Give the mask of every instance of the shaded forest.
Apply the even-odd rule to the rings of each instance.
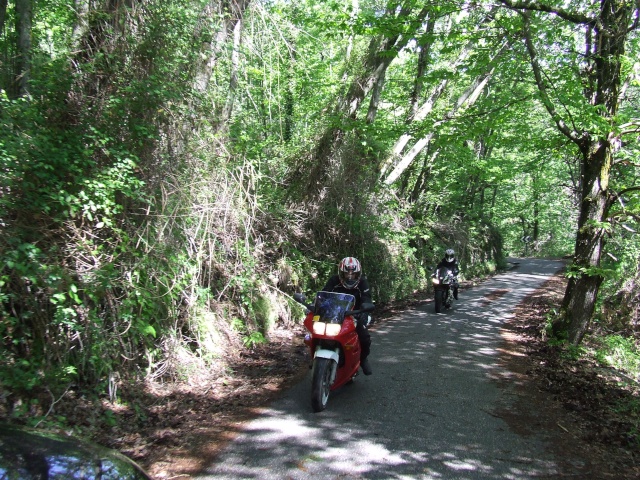
[[[467,280],[503,269],[506,256],[566,256],[568,283],[562,306],[548,321],[549,337],[573,351],[596,329],[604,339],[601,360],[639,375],[638,335],[640,174],[639,4],[633,1],[538,1],[219,0],[0,0],[0,408],[4,415],[41,421],[47,408],[34,415],[31,400],[42,390],[56,400],[72,389],[115,401],[118,383],[183,382],[206,371],[213,379],[227,371],[226,352],[267,343],[274,324],[295,325],[303,316],[290,295],[319,289],[344,255],[359,257],[380,305],[428,292],[431,270],[446,248],[455,248]]]

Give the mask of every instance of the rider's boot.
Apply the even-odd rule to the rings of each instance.
[[[360,365],[364,374],[366,375],[370,375],[372,374],[372,370],[367,356],[366,358],[362,359]]]

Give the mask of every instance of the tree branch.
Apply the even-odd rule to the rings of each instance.
[[[576,131],[570,128],[556,110],[548,94],[547,87],[542,77],[542,70],[538,61],[538,55],[531,37],[530,24],[530,13],[527,11],[521,13],[523,20],[523,30],[526,47],[529,53],[531,64],[542,102],[555,123],[562,134],[566,136],[580,147],[584,144],[584,137]]]
[[[639,133],[640,131],[640,119],[636,119],[636,120],[627,123],[620,126],[620,136],[629,134],[634,133]]]
[[[622,196],[630,192],[635,191],[640,191],[640,186],[633,186],[635,187],[630,187],[623,190],[614,194],[613,197],[614,201],[622,198]]]
[[[479,111],[476,113],[462,115],[461,118],[480,118],[485,117],[494,113],[502,111],[514,105],[518,105],[528,100],[534,99],[534,95],[525,95],[520,97],[516,97],[504,103],[498,104],[491,108],[484,110]]]
[[[551,13],[567,21],[578,24],[591,25],[596,25],[596,19],[574,12],[569,11],[564,9],[550,6],[538,1],[525,1],[501,0],[501,3],[510,9],[517,10],[537,11]]]

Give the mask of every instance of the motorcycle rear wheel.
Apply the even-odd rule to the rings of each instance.
[[[311,401],[314,412],[321,412],[326,408],[330,392],[332,371],[334,362],[330,359],[318,357],[314,361],[314,365],[312,381],[312,392]]]
[[[442,290],[436,290],[435,293],[435,312],[439,314],[442,310],[444,293]]]

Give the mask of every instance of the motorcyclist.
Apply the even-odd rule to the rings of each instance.
[[[366,276],[363,275],[360,262],[354,257],[345,257],[339,264],[337,274],[330,277],[322,291],[352,294],[356,299],[354,307],[355,310],[362,308],[363,304],[372,304],[370,289]],[[370,351],[371,339],[366,325],[367,313],[362,313],[357,319],[356,326],[356,330],[361,347],[361,353],[360,362],[362,370],[365,375],[371,375],[372,371],[368,358]]]
[[[436,269],[444,268],[449,269],[452,271],[455,278],[455,284],[453,290],[454,299],[458,300],[458,282],[459,266],[458,261],[455,256],[455,251],[449,247],[445,252],[443,259],[437,265]]]

